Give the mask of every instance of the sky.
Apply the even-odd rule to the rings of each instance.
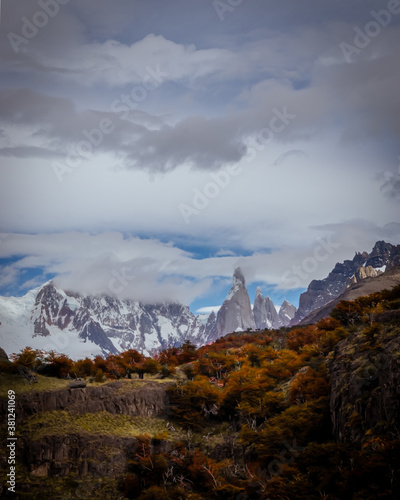
[[[145,302],[181,301],[195,312],[220,305],[230,287],[234,268],[241,266],[253,301],[257,285],[279,305],[286,299],[297,305],[299,295],[313,279],[323,279],[337,262],[353,258],[355,251],[370,251],[377,240],[400,244],[399,200],[400,196],[400,1],[348,0],[215,0],[2,0],[0,50],[0,295],[20,295],[52,278],[62,288],[89,294],[104,293]]]

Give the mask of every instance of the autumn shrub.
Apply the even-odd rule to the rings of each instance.
[[[263,374],[268,377],[275,379],[279,381],[286,380],[292,377],[297,371],[300,368],[305,364],[303,357],[296,352],[288,349],[282,349],[274,360],[269,363],[264,363],[262,369]]]
[[[289,392],[291,401],[292,403],[300,399],[302,403],[304,402],[320,398],[329,395],[330,391],[330,387],[327,381],[326,365],[322,365],[321,370],[323,371],[318,371],[309,367],[307,367],[306,371],[302,373],[298,373],[291,383]]]
[[[274,387],[275,383],[273,379],[265,375],[260,369],[252,368],[246,365],[241,370],[231,373],[224,389],[221,407],[222,413],[230,418],[234,417],[251,415],[254,417],[262,417],[265,413],[261,403],[266,391],[270,390]]]
[[[302,347],[306,345],[315,343],[322,334],[322,331],[318,329],[314,324],[309,326],[300,328],[295,328],[287,334],[286,339],[286,345],[288,349],[292,349],[299,352]]]
[[[73,365],[73,361],[69,357],[64,354],[59,354],[53,351],[51,351],[45,355],[44,359],[47,364],[46,367],[50,369],[49,371],[51,375],[60,378],[66,378],[68,374],[69,374],[71,370]]]
[[[72,365],[70,372],[77,377],[84,378],[96,375],[95,366],[91,359],[87,357],[86,359],[75,361]]]
[[[29,369],[35,371],[44,363],[45,351],[34,349],[30,347],[25,347],[18,353],[12,353],[10,357],[15,366],[24,366]]]
[[[172,415],[184,428],[202,429],[210,418],[216,418],[219,412],[221,393],[219,389],[213,385],[211,385],[206,377],[198,376],[194,381],[190,381],[184,384],[178,384],[166,390],[170,398],[171,410]]]
[[[326,354],[333,350],[338,342],[339,342],[349,336],[349,331],[343,327],[339,327],[332,330],[326,331],[324,335],[318,340],[318,345],[322,351]]]
[[[346,301],[342,300],[332,311],[330,315],[332,318],[336,319],[344,326],[354,325],[362,322],[363,310],[360,304],[356,302]]]
[[[171,365],[165,364],[160,366],[159,375],[160,373],[160,378],[165,379],[163,378],[168,378],[174,376],[176,372],[176,369],[174,365]]]
[[[277,455],[285,448],[285,442],[292,446],[294,442],[299,446],[304,446],[313,441],[321,442],[331,437],[330,424],[329,397],[324,397],[304,404],[291,406],[279,414],[269,419],[263,427],[253,435],[246,431],[241,430],[241,435],[242,443],[246,445],[252,444],[259,458],[265,460],[274,460]]]
[[[204,375],[208,377],[213,377],[217,379],[222,379],[226,378],[229,374],[235,367],[237,363],[237,358],[232,355],[228,355],[223,351],[219,352],[210,352],[199,358],[197,365],[197,370],[199,374]]]

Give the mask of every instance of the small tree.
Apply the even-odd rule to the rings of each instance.
[[[155,360],[151,358],[143,358],[145,359],[141,362],[135,365],[134,370],[138,375],[140,379],[143,379],[145,373],[151,374],[155,374],[159,372],[160,368],[160,367],[159,363]]]
[[[73,361],[67,355],[63,354],[56,353],[55,351],[50,351],[45,358],[45,361],[49,363],[50,366],[54,369],[54,373],[56,377],[62,378],[66,378],[68,374],[71,370],[73,365]]]
[[[13,353],[10,357],[13,362],[16,366],[24,366],[34,371],[36,371],[43,364],[45,355],[44,351],[38,349],[34,349],[30,347],[26,347],[23,349],[21,349],[20,353]]]
[[[90,358],[86,357],[85,359],[74,362],[71,369],[71,372],[75,374],[76,377],[81,377],[83,378],[93,376],[95,373],[95,366],[93,362]]]

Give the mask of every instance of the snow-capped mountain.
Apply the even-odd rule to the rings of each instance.
[[[167,303],[151,305],[129,300],[122,300],[108,296],[82,296],[78,294],[61,290],[50,282],[40,287],[30,291],[24,297],[0,297],[0,344],[7,353],[16,352],[26,346],[65,353],[75,359],[100,354],[117,353],[132,348],[149,355],[166,347],[182,344],[187,339],[199,346],[215,340],[210,331],[206,332],[206,328],[200,319],[191,312],[187,306],[177,303]]]
[[[344,292],[349,284],[359,281],[366,277],[377,275],[381,272],[391,269],[400,264],[400,245],[396,246],[379,240],[374,246],[370,254],[366,252],[361,253],[357,252],[352,260],[346,260],[342,263],[337,263],[331,273],[323,280],[313,280],[308,287],[307,291],[300,295],[299,307],[294,318],[290,324],[295,325],[299,323],[313,311],[318,309],[336,298]]]

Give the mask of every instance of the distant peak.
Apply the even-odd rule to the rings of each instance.
[[[256,290],[256,297],[259,296],[263,296],[262,292],[260,287],[258,286]]]
[[[381,241],[377,241],[374,246],[370,255],[372,256],[381,254],[391,250],[393,247],[394,246],[389,243],[384,242],[386,241],[380,240]]]
[[[240,267],[238,267],[234,269],[233,280],[234,284],[238,281],[245,285],[245,279]]]

